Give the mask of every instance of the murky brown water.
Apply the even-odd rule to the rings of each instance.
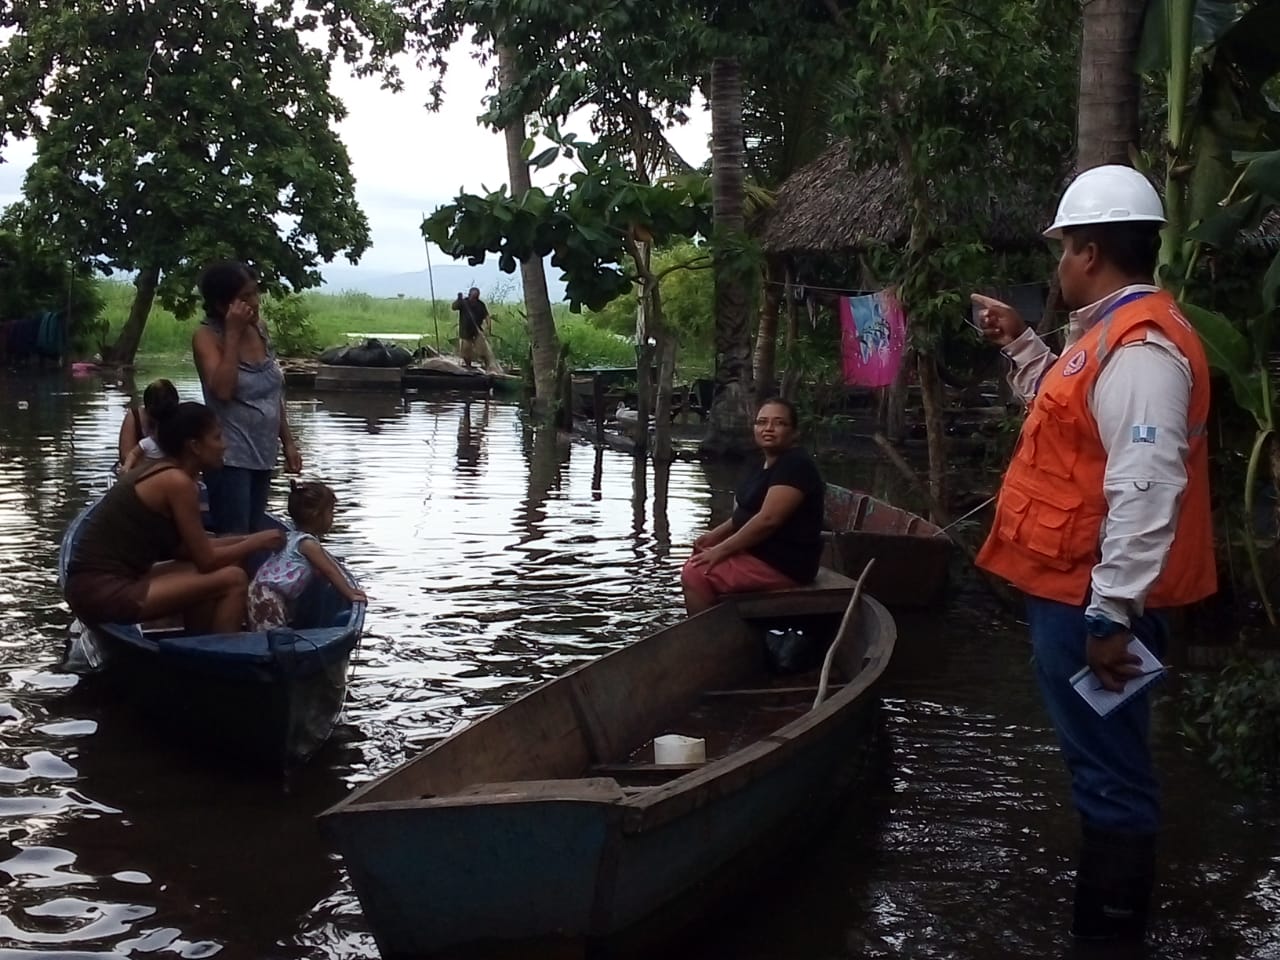
[[[99,380],[3,373],[0,379],[0,648],[0,957],[369,957],[377,954],[339,863],[322,845],[311,818],[354,785],[392,767],[422,742],[585,660],[678,618],[677,568],[693,537],[724,509],[730,477],[678,462],[665,480],[621,455],[528,434],[515,406],[450,399],[328,396],[290,400],[290,414],[312,473],[338,489],[342,509],[331,544],[360,576],[373,601],[339,736],[310,766],[284,783],[192,757],[56,668],[68,620],[52,572],[60,533],[81,504],[105,487],[125,394]],[[713,958],[1004,957],[1063,956],[1075,827],[1058,758],[1036,702],[1018,627],[987,612],[981,592],[963,588],[944,617],[900,619],[901,638],[886,690],[890,754],[882,780],[868,785],[820,846],[773,876],[772,888],[713,917],[669,955]],[[1157,729],[1169,800],[1160,913],[1152,956],[1280,958],[1280,847],[1275,809],[1224,791],[1181,743],[1172,710],[1164,710]],[[184,374],[179,390],[194,396],[194,381]],[[840,469],[868,481],[868,466]]]

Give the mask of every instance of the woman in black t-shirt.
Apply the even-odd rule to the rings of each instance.
[[[795,443],[797,424],[796,410],[790,402],[775,398],[762,403],[754,421],[754,440],[764,455],[763,464],[751,472],[738,487],[733,517],[694,540],[693,555],[682,569],[682,584],[687,611],[691,616],[716,604],[724,594],[784,589],[812,582],[818,572],[825,486],[813,461]]]

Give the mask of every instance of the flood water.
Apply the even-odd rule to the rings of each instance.
[[[665,477],[625,456],[526,431],[517,406],[449,397],[291,396],[288,410],[311,475],[331,483],[341,498],[331,549],[346,559],[371,597],[366,636],[356,658],[347,708],[335,739],[308,767],[282,780],[193,756],[57,667],[69,619],[53,573],[60,535],[79,507],[105,487],[126,393],[97,378],[0,373],[0,908],[0,960],[22,956],[94,957],[358,958],[377,954],[341,865],[319,838],[313,817],[353,787],[397,765],[423,744],[567,669],[672,622],[681,615],[676,575],[693,537],[726,511],[733,472],[676,462]],[[900,642],[884,688],[888,754],[881,777],[865,785],[815,848],[800,851],[755,894],[709,918],[667,955],[707,958],[1070,957],[1065,936],[1076,829],[1061,765],[1035,696],[1020,627],[992,611],[978,587],[962,583],[945,615],[900,619]],[[1168,701],[1155,724],[1168,801],[1158,913],[1150,956],[1280,958],[1280,853],[1275,806],[1226,790],[1184,745]],[[829,475],[875,484],[873,467],[848,463]],[[183,396],[197,395],[189,373],[142,370],[138,378],[175,373]]]

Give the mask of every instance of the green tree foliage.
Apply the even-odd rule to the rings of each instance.
[[[713,289],[708,250],[705,244],[682,240],[655,251],[651,264],[652,272],[660,278],[663,318],[685,352],[709,359],[708,347],[713,325]],[[637,290],[633,289],[605,306],[592,318],[597,325],[619,334],[634,336],[639,297]]]
[[[661,121],[682,118],[695,86],[704,89],[712,106],[712,170],[717,228],[711,239],[717,289],[714,335],[718,394],[707,445],[723,451],[749,445],[747,384],[751,375],[749,307],[756,264],[745,264],[741,256],[744,196],[742,115],[744,94],[760,76],[797,76],[813,64],[813,55],[839,46],[839,39],[823,32],[840,0],[655,0],[645,3],[587,0],[564,5],[530,0],[425,0],[415,4],[418,31],[431,51],[446,49],[471,30],[481,45],[501,44],[514,52],[516,82],[490,105],[493,117],[537,103],[545,117],[557,122],[577,108],[594,108],[593,132],[601,144],[631,158],[633,176],[644,183],[653,171],[685,168],[661,135]]]
[[[626,153],[652,146],[655,162],[665,150],[659,135],[663,122],[682,122],[696,84],[697,72],[709,63],[699,48],[704,29],[696,4],[664,0],[651,4],[589,0],[570,4],[548,3],[537,0],[410,0],[414,21],[413,35],[443,78],[445,67],[443,53],[469,37],[484,58],[500,43],[510,41],[513,83],[490,100],[483,121],[500,128],[534,103],[541,119],[557,125],[579,110],[588,110],[595,141]]]
[[[292,357],[307,357],[316,355],[320,347],[318,334],[310,318],[310,308],[305,298],[296,292],[280,297],[269,297],[262,302],[262,312],[276,349],[282,355]]]
[[[843,107],[838,118],[851,140],[851,162],[862,169],[879,163],[896,171],[910,215],[910,235],[906,250],[885,251],[880,260],[882,282],[897,284],[911,320],[929,437],[930,476],[935,500],[945,505],[946,452],[941,411],[944,396],[932,354],[942,333],[962,323],[969,291],[989,280],[986,243],[1001,216],[1006,217],[1005,232],[1026,231],[1025,223],[1010,231],[1007,220],[1047,217],[1057,185],[1069,168],[1075,93],[1073,28],[1079,7],[1065,0],[862,0],[854,17],[841,17],[841,28],[856,38],[849,78],[841,87]]]
[[[1215,676],[1202,674],[1189,677],[1185,693],[1183,728],[1191,742],[1207,751],[1211,765],[1226,778],[1242,786],[1274,788],[1280,775],[1280,660],[1269,657],[1261,661],[1237,659]]]
[[[63,312],[67,316],[69,336],[81,346],[97,345],[94,339],[101,331],[99,321],[104,303],[89,264],[65,259],[59,251],[20,226],[20,211],[10,207],[0,219],[0,320],[20,318],[47,311]]]
[[[637,275],[624,267],[639,240],[662,242],[674,237],[710,234],[710,199],[707,179],[693,174],[666,178],[654,184],[636,182],[627,164],[600,145],[580,142],[572,133],[561,137],[552,131],[562,150],[577,158],[581,168],[548,192],[536,187],[519,197],[512,197],[505,188],[483,197],[461,193],[453,203],[440,207],[423,224],[424,237],[451,255],[479,265],[489,254],[497,254],[501,270],[510,273],[526,258],[551,256],[551,264],[561,270],[571,308],[576,312],[585,306],[596,311],[629,291]],[[555,150],[532,159],[536,167],[554,161]]]
[[[369,40],[367,69],[375,69],[397,42],[398,22],[387,5],[369,2],[315,4],[296,18],[290,1],[262,4],[246,0],[165,0],[21,5],[8,7],[2,23],[16,28],[0,46],[0,137],[34,137],[38,154],[25,182],[27,223],[53,244],[108,269],[138,272],[138,297],[112,358],[131,361],[153,296],[182,316],[195,309],[194,281],[204,262],[221,257],[238,257],[256,264],[269,290],[304,289],[319,282],[318,266],[343,253],[354,263],[369,244],[367,221],[356,203],[348,155],[332,127],[346,112],[328,86],[333,60],[359,61]],[[315,44],[303,39],[303,31],[314,31]]]
[[[940,248],[983,243],[1002,215],[1051,209],[1060,182],[1069,170],[1075,81],[1073,74],[1075,5],[1061,0],[982,0],[960,3],[949,0],[867,0],[859,6],[857,20],[844,20],[845,28],[860,36],[850,77],[842,87],[839,120],[851,139],[851,163],[861,168],[882,163],[900,172],[912,214],[912,256],[903,261],[894,280],[903,283],[905,299],[916,320],[941,279],[944,288],[962,287],[974,278],[954,273],[961,261],[953,256],[936,271],[919,269]],[[940,318],[934,315],[915,331],[927,339]],[[953,316],[958,301],[948,303]]]

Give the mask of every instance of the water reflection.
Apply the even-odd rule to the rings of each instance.
[[[489,425],[490,413],[490,401],[486,399],[479,405],[480,409],[474,423],[472,413],[472,403],[468,398],[463,403],[458,425],[456,461],[460,469],[478,467],[481,461],[485,433]]]
[[[0,958],[40,952],[69,956],[367,957],[375,950],[345,878],[315,832],[312,817],[352,786],[392,767],[424,743],[565,669],[646,634],[679,616],[678,568],[694,536],[729,513],[737,469],[679,462],[662,469],[529,427],[515,407],[493,400],[355,393],[291,397],[288,410],[311,475],[334,485],[342,503],[331,543],[361,577],[372,599],[366,637],[355,658],[349,703],[334,742],[290,782],[252,778],[188,753],[85,684],[54,671],[68,620],[52,575],[59,533],[87,499],[105,488],[124,403],[136,385],[50,376],[0,376],[0,677],[0,897]],[[944,618],[907,620],[888,680],[886,762],[810,855],[766,878],[757,895],[704,922],[671,956],[752,958],[1061,956],[1075,833],[1063,772],[1033,693],[1018,627],[989,616],[982,594],[962,592]],[[1160,758],[1169,790],[1162,893],[1154,956],[1280,956],[1280,853],[1273,839],[1277,811],[1223,791],[1181,747],[1173,716],[1158,715]],[[827,468],[830,479],[891,492],[898,478],[876,463],[852,461]],[[185,398],[200,391],[188,372],[142,370],[136,382],[171,375]],[[282,510],[286,487],[276,484],[272,505]]]

